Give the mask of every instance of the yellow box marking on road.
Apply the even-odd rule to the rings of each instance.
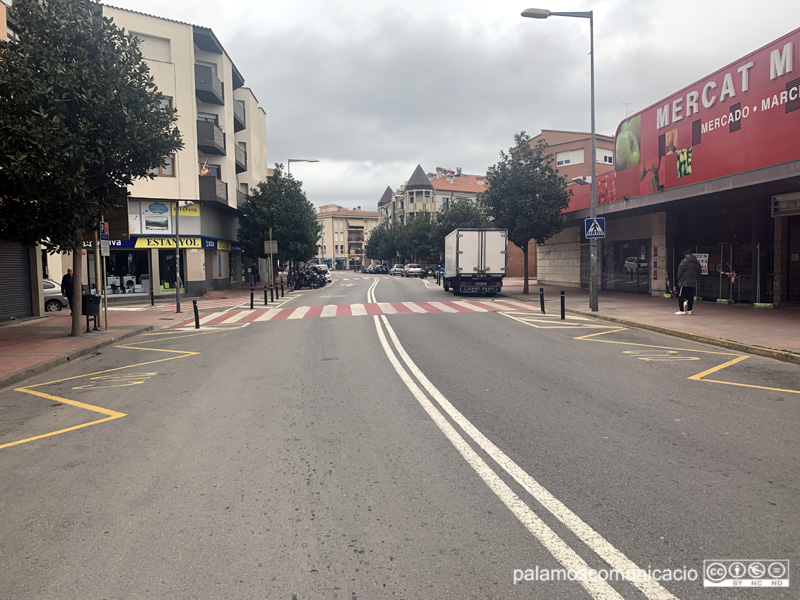
[[[198,355],[199,352],[180,350],[171,350],[126,344],[115,346],[116,348],[168,353],[177,355],[167,357],[70,377],[13,389],[15,391],[89,411],[106,415],[104,418],[74,426],[30,437],[0,445],[0,450],[11,447],[73,431],[124,417],[125,413],[70,399],[45,393],[34,389],[75,380],[88,378],[92,381],[118,381],[129,378],[141,377],[142,373],[129,375],[119,372],[125,370],[157,363]],[[168,340],[178,339],[211,332],[201,332],[188,335],[178,335],[166,338],[148,340],[148,344]],[[94,387],[117,387],[133,385],[128,382],[122,384],[106,386],[91,386]],[[157,374],[148,372],[144,375],[153,375]],[[76,389],[86,388],[88,386],[80,386]],[[225,331],[223,328],[214,331]]]
[[[723,370],[750,358],[749,356],[731,352],[726,352],[680,348],[611,340],[596,339],[597,336],[605,335],[625,330],[627,328],[619,328],[614,330],[584,335],[574,338],[580,341],[590,341],[672,351],[677,351],[724,356],[733,356],[734,358],[720,365],[713,367],[695,375],[689,376],[688,380],[712,383],[770,391],[774,391],[800,395],[800,390],[772,387],[710,379],[705,378],[712,374]],[[660,360],[677,360],[677,357],[671,358],[664,357]],[[681,360],[691,360],[685,357]],[[652,360],[659,360],[654,357]]]

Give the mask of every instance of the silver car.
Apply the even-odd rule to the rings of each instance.
[[[418,277],[422,278],[425,276],[425,272],[419,264],[407,264],[404,269],[401,275],[404,277]]]
[[[44,307],[46,312],[57,312],[69,307],[68,299],[61,292],[61,286],[54,281],[47,279],[43,279],[44,301]]]

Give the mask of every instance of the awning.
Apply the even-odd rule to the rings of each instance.
[[[365,228],[365,224],[363,219],[355,219],[347,218],[348,228],[361,228],[361,229]]]

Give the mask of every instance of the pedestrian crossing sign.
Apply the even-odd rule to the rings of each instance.
[[[604,238],[606,234],[605,231],[605,218],[603,217],[585,218],[585,239],[591,239]]]

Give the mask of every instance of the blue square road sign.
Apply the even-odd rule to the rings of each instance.
[[[585,218],[585,239],[593,239],[604,238],[606,234],[605,231],[605,217],[597,217],[593,218]]]

